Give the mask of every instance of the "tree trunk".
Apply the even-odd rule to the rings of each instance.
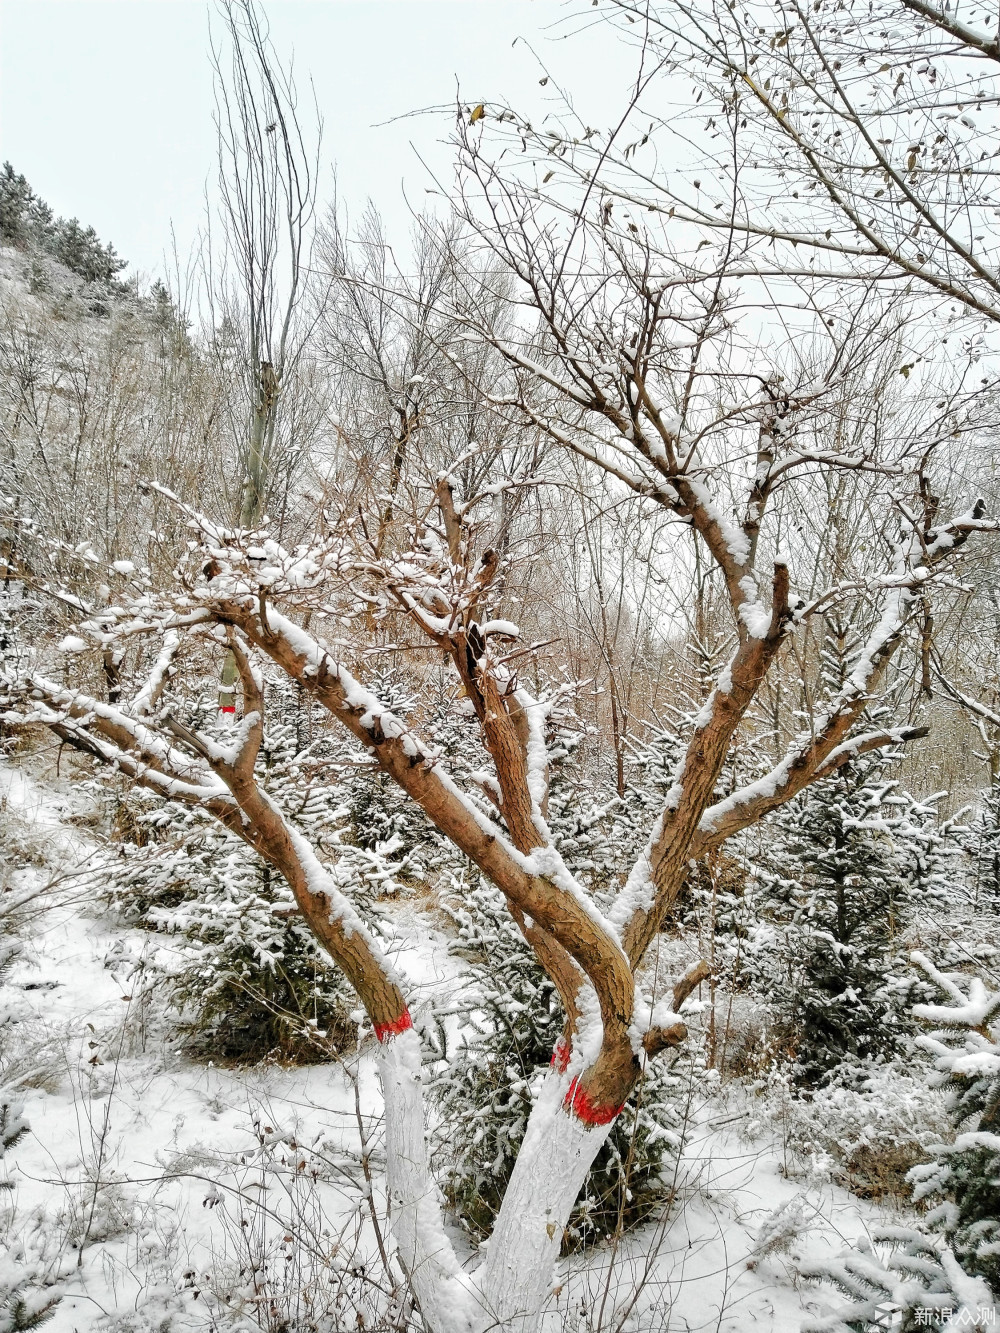
[[[419,1038],[410,1026],[402,1031],[382,1033],[379,1065],[385,1105],[386,1166],[391,1230],[397,1245],[397,1252],[430,1333],[473,1333],[482,1326],[471,1281],[462,1271],[443,1225],[440,1196],[430,1170],[425,1133],[425,1116],[420,1077],[421,1055]]]
[[[612,1128],[613,1122],[587,1126],[565,1102],[572,1085],[568,1076],[553,1070],[547,1077],[533,1109],[488,1247],[485,1263],[476,1276],[487,1320],[484,1328],[510,1329],[520,1333],[534,1333],[539,1328],[541,1312],[553,1288],[553,1272],[572,1209],[594,1160]]]
[[[472,1276],[464,1274],[444,1229],[440,1196],[429,1167],[420,1076],[420,1043],[411,1027],[383,1035],[379,1063],[385,1103],[386,1161],[391,1227],[400,1260],[430,1333],[535,1333],[553,1286],[554,1269],[572,1209],[593,1162],[614,1122],[588,1126],[565,1102],[573,1086],[567,1074],[551,1071],[530,1116],[524,1139],[481,1268]]]

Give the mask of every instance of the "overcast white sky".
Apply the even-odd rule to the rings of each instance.
[[[208,4],[203,0],[0,0],[0,158],[9,159],[56,212],[94,226],[135,268],[148,274],[160,270],[173,219],[182,249],[189,245],[203,216],[203,190],[213,171],[212,81],[208,60]],[[407,218],[402,189],[419,210],[428,180],[414,149],[442,169],[447,151],[437,146],[450,130],[444,118],[423,118],[377,127],[392,116],[453,100],[458,86],[467,100],[488,100],[501,93],[519,107],[531,105],[540,116],[548,91],[538,87],[542,71],[522,37],[556,70],[566,75],[599,121],[612,114],[632,63],[624,57],[609,61],[607,30],[567,40],[569,29],[590,16],[583,0],[566,4],[551,0],[270,0],[264,5],[276,47],[283,57],[293,52],[300,87],[312,76],[325,125],[324,159],[337,167],[341,194],[356,215],[371,195],[399,233]]]

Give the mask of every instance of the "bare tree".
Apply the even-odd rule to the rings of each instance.
[[[314,147],[308,146],[298,112],[298,95],[292,75],[277,59],[255,0],[222,0],[220,11],[229,50],[228,70],[219,47],[212,45],[218,143],[218,177],[224,244],[221,271],[214,273],[209,245],[207,294],[214,329],[211,344],[224,377],[234,376],[237,389],[233,412],[238,495],[233,503],[242,527],[253,528],[259,523],[284,471],[285,485],[306,444],[305,432],[279,450],[278,421],[295,416],[284,406],[305,352],[307,330],[303,307],[315,209],[321,124]],[[235,707],[236,663],[230,653],[223,666],[219,698],[220,710],[231,715]]]
[[[269,542],[264,562],[256,545],[188,510],[199,545],[188,554],[177,591],[90,616],[79,629],[104,646],[144,635],[224,633],[239,666],[244,721],[226,746],[142,704],[115,707],[30,672],[23,701],[10,715],[49,726],[59,737],[167,798],[200,806],[253,846],[290,884],[307,922],[356,987],[376,1031],[385,1096],[389,1187],[397,1245],[429,1329],[483,1329],[507,1322],[531,1329],[545,1303],[563,1229],[590,1164],[648,1060],[684,1039],[680,1005],[706,970],[698,965],[663,994],[654,990],[642,964],[682,887],[691,857],[704,855],[861,751],[906,741],[918,733],[906,728],[852,733],[927,594],[972,534],[993,526],[977,507],[942,521],[901,508],[886,567],[866,579],[859,599],[867,631],[842,690],[765,777],[718,799],[714,789],[737,728],[797,625],[846,592],[834,587],[804,606],[793,592],[788,564],[771,556],[767,589],[758,592],[749,541],[758,516],[730,523],[714,500],[704,471],[671,473],[663,503],[678,506],[725,576],[737,638],[734,652],[702,710],[661,817],[610,911],[604,915],[569,873],[547,827],[546,702],[530,693],[506,659],[517,628],[504,620],[476,618],[499,568],[496,554],[470,541],[470,515],[450,486],[439,487],[415,548],[380,562],[361,560],[343,533],[290,553]],[[263,725],[263,699],[253,655],[267,656],[356,738],[452,843],[497,885],[564,1002],[566,1027],[540,1094],[483,1264],[471,1278],[463,1272],[440,1221],[425,1148],[417,1036],[411,1029],[406,982],[390,965],[314,851],[262,787],[254,765]],[[491,768],[492,811],[450,777],[437,752],[358,681],[337,650],[298,624],[304,614],[356,614],[360,592],[395,605],[437,650],[447,653],[477,716]],[[649,437],[636,431],[634,467],[647,463]],[[633,421],[643,432],[656,428],[637,412]]]
[[[254,0],[225,0],[220,9],[229,57],[213,45],[219,158],[218,181],[223,227],[223,253],[219,272],[208,271],[208,294],[221,356],[235,357],[243,409],[238,411],[235,425],[240,493],[237,506],[240,524],[251,528],[261,519],[276,482],[278,432],[282,400],[304,356],[310,322],[304,303],[315,213],[318,165],[322,127],[317,115],[316,143],[309,144],[299,112],[299,99],[293,76],[278,60]]]
[[[768,11],[702,0],[666,5],[613,0],[609,12],[628,39],[645,42],[644,79],[636,99],[651,147],[669,128],[655,101],[665,79],[691,76],[700,89],[697,111],[687,116],[698,151],[685,172],[663,173],[630,147],[628,134],[609,147],[621,200],[644,198],[651,173],[657,176],[658,207],[695,227],[700,235],[738,234],[747,246],[745,264],[763,276],[797,275],[811,283],[873,278],[886,287],[907,287],[937,300],[936,310],[982,317],[993,325],[1000,317],[997,239],[992,223],[1000,194],[1000,179],[993,154],[994,118],[1000,95],[1000,45],[984,19],[961,16],[961,6],[929,0],[880,0],[864,9],[827,0],[807,4],[786,0]]]

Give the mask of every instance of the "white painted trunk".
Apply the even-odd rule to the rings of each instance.
[[[388,1193],[390,1206],[390,1223],[400,1259],[411,1280],[413,1290],[430,1333],[475,1333],[477,1304],[470,1280],[462,1271],[443,1225],[440,1196],[430,1170],[425,1132],[425,1118],[420,1075],[421,1055],[419,1037],[411,1028],[382,1040],[380,1067],[384,1098]]]
[[[430,1333],[537,1333],[543,1308],[550,1295],[562,1238],[574,1204],[595,1157],[611,1129],[611,1124],[589,1127],[563,1105],[570,1079],[553,1070],[546,1078],[533,1111],[483,1264],[472,1277],[463,1272],[443,1225],[440,1196],[429,1168],[420,1073],[420,1048],[418,1035],[411,1029],[387,1037],[382,1043],[380,1065],[385,1105],[387,1175],[393,1237]]]
[[[555,1265],[572,1209],[594,1160],[613,1125],[587,1126],[563,1104],[570,1080],[552,1070],[547,1077],[532,1113],[487,1251],[486,1261],[476,1276],[487,1318],[486,1326],[516,1333],[534,1333],[539,1327],[541,1312],[552,1290]]]

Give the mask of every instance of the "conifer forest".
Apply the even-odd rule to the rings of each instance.
[[[213,173],[200,243],[157,276],[134,271],[120,241],[46,203],[29,160],[0,168],[0,1333],[495,1333],[863,1333],[1000,1328],[1000,120],[1000,33],[995,5],[958,0],[565,0],[562,40],[593,32],[625,70],[611,120],[585,122],[587,88],[538,74],[544,114],[463,87],[420,116],[450,164],[397,222],[326,186],[337,146],[309,91],[309,53],[281,46],[263,0],[214,0],[203,58],[214,81]]]

